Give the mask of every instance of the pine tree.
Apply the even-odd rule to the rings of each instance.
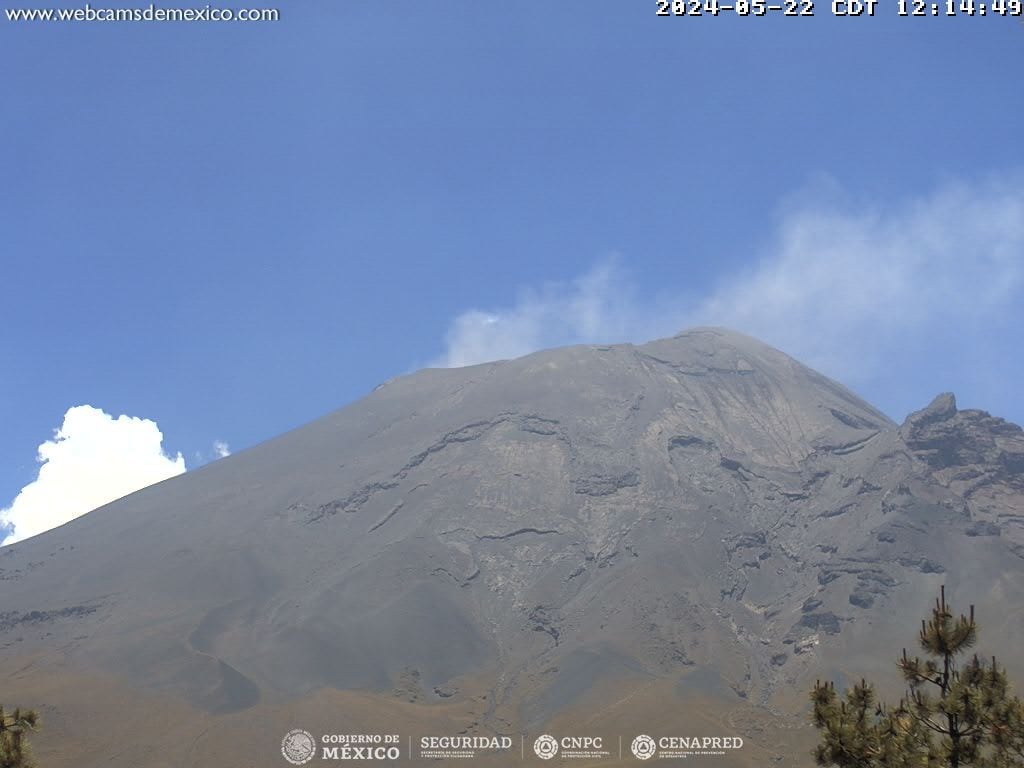
[[[32,710],[15,709],[10,715],[0,705],[0,768],[34,768],[35,764],[31,759],[25,734],[31,730],[35,730],[38,724],[38,714]]]
[[[824,733],[814,753],[817,765],[855,768],[1024,768],[1024,702],[1011,695],[1007,675],[994,658],[983,662],[976,653],[963,664],[960,659],[977,643],[978,630],[972,605],[968,616],[955,616],[946,600],[944,586],[928,620],[923,621],[918,639],[925,658],[908,656],[905,648],[897,663],[910,690],[895,709],[888,710],[877,701],[872,685],[863,680],[840,698],[832,683],[817,681],[811,693],[814,725]]]

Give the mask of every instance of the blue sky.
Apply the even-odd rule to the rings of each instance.
[[[576,341],[641,341],[705,321],[745,329],[843,381],[898,420],[942,390],[955,390],[961,403],[1024,422],[1017,384],[1024,372],[1017,341],[1024,316],[1024,90],[1024,28],[1017,18],[899,18],[895,1],[879,4],[874,18],[835,18],[819,0],[813,18],[656,18],[654,2],[313,2],[286,0],[276,24],[53,24],[0,22],[0,425],[0,510],[38,479],[37,447],[72,433],[64,415],[77,405],[136,419],[104,425],[81,410],[75,476],[129,431],[143,436],[113,457],[148,451],[179,471],[215,458],[219,441],[241,450],[358,398],[383,380],[428,364],[457,364]],[[7,7],[33,7],[29,0],[0,0]]]

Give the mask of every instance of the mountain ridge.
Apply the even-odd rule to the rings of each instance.
[[[60,680],[90,673],[118,690],[116,709],[152,696],[201,722],[233,722],[250,736],[253,765],[279,765],[273,734],[257,737],[254,722],[325,696],[363,702],[341,719],[359,721],[359,707],[386,711],[391,721],[507,733],[580,722],[629,723],[635,713],[670,726],[672,706],[687,717],[711,717],[751,741],[738,766],[786,758],[778,734],[799,734],[807,679],[883,670],[881,647],[900,632],[899,618],[919,614],[940,581],[984,607],[1010,602],[991,626],[997,648],[1024,627],[1023,593],[1024,524],[1020,428],[976,410],[958,411],[952,395],[942,395],[899,425],[842,386],[755,339],[721,329],[699,328],[643,345],[575,346],[462,369],[430,369],[385,382],[359,401],[247,451],[129,496],[39,537],[0,549],[0,672],[28,667],[67,703]],[[31,676],[8,674],[7,681],[32,698]],[[607,700],[636,701],[639,713],[608,709]]]

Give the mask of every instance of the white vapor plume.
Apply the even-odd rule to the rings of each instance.
[[[692,321],[728,325],[759,337],[835,375],[856,378],[863,368],[873,369],[895,353],[908,353],[939,341],[953,342],[981,336],[1021,299],[1024,284],[1024,184],[988,184],[979,186],[949,185],[926,198],[890,209],[830,210],[807,208],[784,218],[776,247],[751,272],[727,281],[695,309]]]
[[[607,261],[568,285],[553,283],[547,284],[538,289],[523,289],[514,307],[489,312],[470,310],[457,317],[446,334],[447,350],[445,357],[435,363],[443,367],[457,367],[497,359],[513,358],[548,346],[621,336],[628,333],[636,312],[631,293],[614,261]]]
[[[37,457],[40,466],[37,478],[22,489],[8,508],[0,509],[0,525],[14,530],[3,543],[10,544],[49,530],[105,504],[147,486],[184,472],[186,468],[181,453],[173,458],[164,453],[162,447],[163,436],[155,422],[125,415],[115,418],[99,409],[86,404],[69,408],[54,438],[39,445]]]
[[[701,297],[665,287],[656,295],[640,296],[630,275],[614,262],[601,264],[578,280],[523,292],[510,307],[468,310],[454,319],[446,334],[446,350],[437,365],[460,366],[521,355],[541,348],[580,343],[637,342],[671,335],[693,325],[722,325],[753,335],[828,373],[852,383],[862,382],[895,358],[907,359],[945,344],[961,344],[974,351],[986,346],[988,333],[1024,305],[1024,177],[1009,180],[947,184],[927,196],[890,206],[790,202],[769,247],[743,271],[726,275]]]

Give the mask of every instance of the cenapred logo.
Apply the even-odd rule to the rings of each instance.
[[[536,739],[533,746],[535,754],[542,759],[547,760],[556,756],[558,752],[558,742],[552,735],[544,734]]]
[[[635,757],[642,760],[647,760],[655,755],[657,748],[656,744],[653,738],[645,734],[641,734],[634,738],[631,744],[631,751]]]
[[[641,734],[632,741],[631,748],[633,755],[640,760],[647,760],[656,755],[660,758],[679,759],[691,757],[705,757],[724,756],[731,750],[743,749],[743,738],[736,736],[660,736],[656,739],[646,734]]]
[[[281,751],[284,758],[293,765],[303,765],[312,760],[316,753],[316,741],[310,732],[300,729],[293,729],[286,734],[282,741]]]

